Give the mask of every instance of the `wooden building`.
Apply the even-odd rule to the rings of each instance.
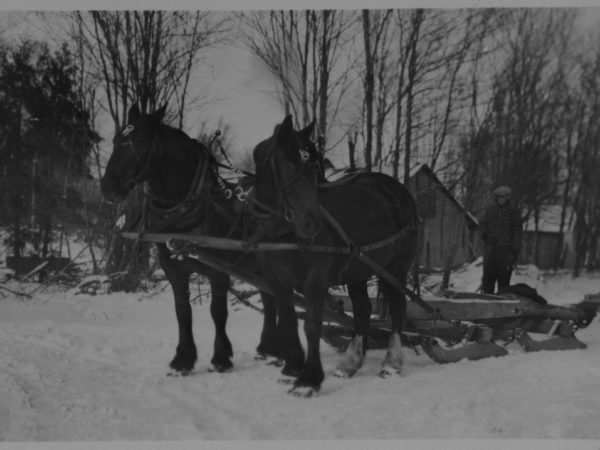
[[[565,223],[562,230],[560,226],[562,207],[558,205],[543,206],[540,211],[537,226],[532,216],[525,222],[523,228],[523,246],[519,258],[519,264],[534,264],[541,269],[551,269],[557,266],[563,268],[573,268],[575,260],[573,226],[574,221],[571,210],[567,210]]]
[[[419,265],[430,270],[446,267],[448,263],[453,267],[472,261],[479,255],[480,247],[478,232],[478,223],[475,217],[465,210],[427,165],[423,164],[414,168],[411,172],[408,185],[410,191],[416,199],[421,226],[420,242],[421,246]]]

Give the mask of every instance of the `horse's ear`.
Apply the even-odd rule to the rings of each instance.
[[[300,131],[299,132],[299,133],[303,139],[309,140],[313,134],[316,122],[313,118],[313,121],[305,128]]]
[[[165,104],[150,115],[150,121],[158,125],[159,124],[161,123],[163,119],[166,112],[167,105]]]
[[[276,129],[276,137],[277,141],[281,142],[286,140],[293,131],[293,120],[291,115],[287,115],[284,120]]]
[[[137,104],[133,104],[130,108],[128,112],[128,120],[127,125],[131,125],[138,120],[141,114],[141,113]]]

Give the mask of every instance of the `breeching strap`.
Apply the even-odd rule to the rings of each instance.
[[[355,245],[345,232],[341,226],[325,208],[320,207],[321,212],[330,224],[337,232],[349,248],[357,248],[357,252],[354,254],[361,262],[370,268],[397,289],[423,308],[427,313],[433,313],[435,310],[417,295],[404,286],[400,281],[383,267],[372,259],[364,254],[365,247],[356,247]],[[389,238],[384,241],[390,241],[385,243],[391,242]],[[400,233],[404,234],[404,229]],[[371,248],[373,250],[372,246],[366,246]]]

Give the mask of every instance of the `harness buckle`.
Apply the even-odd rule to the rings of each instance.
[[[134,126],[130,124],[122,131],[121,135],[124,137],[126,137],[134,130]]]
[[[126,183],[126,187],[130,192],[136,189],[137,185],[137,183],[135,179],[129,179]]]
[[[233,195],[233,193],[231,189],[227,189],[224,191],[224,195],[227,200],[231,199]]]
[[[306,162],[309,160],[310,156],[309,152],[305,150],[301,149],[299,151],[301,159],[302,162]]]
[[[286,209],[284,212],[284,218],[287,222],[292,223],[296,222],[295,221],[295,214],[293,210],[291,209]]]

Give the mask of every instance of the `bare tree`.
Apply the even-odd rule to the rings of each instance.
[[[189,83],[191,74],[202,55],[202,50],[221,43],[225,38],[229,18],[212,13],[197,11],[184,12],[146,11],[92,11],[88,13],[73,12],[74,28],[91,62],[91,68],[102,82],[108,110],[117,130],[123,126],[127,110],[131,104],[137,103],[143,112],[148,112],[163,104],[172,104],[179,127],[183,127],[184,111],[190,102]]]
[[[411,27],[412,29],[408,43],[408,56],[407,79],[406,87],[405,132],[404,183],[407,184],[409,179],[412,148],[413,120],[415,92],[415,87],[417,79],[418,65],[418,45],[420,33],[424,18],[425,12],[421,8],[412,13],[411,18]]]
[[[264,64],[277,81],[281,103],[287,113],[292,113],[302,126],[317,118],[318,132],[326,141],[342,107],[345,96],[351,83],[350,73],[346,68],[352,64],[352,54],[348,49],[353,37],[349,31],[354,23],[354,16],[352,12],[328,10],[316,11],[312,10],[298,11],[261,11],[241,14],[239,17],[244,25],[244,43]]]
[[[505,27],[503,34],[504,55],[499,69],[496,73],[486,117],[481,128],[477,130],[479,143],[478,151],[483,153],[479,176],[484,175],[483,170],[488,178],[487,188],[502,182],[513,186],[517,200],[523,201],[532,208],[539,200],[555,192],[548,188],[548,177],[552,175],[552,158],[558,145],[556,128],[560,123],[564,101],[559,95],[563,79],[562,68],[556,64],[560,56],[557,52],[558,27],[568,29],[572,23],[569,11],[556,10],[518,10],[513,12],[513,22]]]
[[[571,156],[575,166],[572,199],[573,208],[576,216],[574,229],[575,237],[575,265],[574,270],[576,277],[584,267],[591,271],[599,266],[598,243],[600,236],[600,228],[598,224],[600,220],[600,185],[597,174],[600,169],[600,153],[598,144],[600,140],[599,124],[600,120],[600,53],[596,50],[587,54],[582,58],[579,88],[580,97],[577,103],[579,107],[575,117],[578,122],[576,140]]]
[[[23,22],[26,13],[18,12],[10,12],[6,11],[0,14],[0,45],[3,40],[5,35],[21,23]]]
[[[525,218],[532,217],[535,228],[535,240],[532,255],[536,263],[539,256],[539,238],[538,227],[543,207],[558,202],[561,197],[560,187],[564,180],[561,161],[566,148],[567,154],[572,151],[574,123],[569,124],[571,130],[566,129],[569,120],[565,121],[565,117],[573,117],[573,113],[564,110],[569,103],[569,72],[571,65],[568,56],[572,49],[569,38],[573,33],[574,12],[566,10],[525,9],[510,11],[499,36],[502,49],[485,118],[468,145],[469,150],[463,157],[466,176],[465,182],[471,191],[469,204],[475,208],[482,208],[492,187],[499,184],[506,184],[512,186],[514,200],[524,208]]]
[[[194,100],[189,88],[190,77],[202,55],[202,51],[223,41],[229,18],[221,14],[198,11],[181,12],[153,11],[100,11],[80,12],[72,12],[72,34],[77,40],[83,58],[88,61],[90,72],[98,81],[102,89],[103,104],[113,120],[115,133],[125,125],[127,111],[131,105],[137,104],[143,112],[149,112],[164,104],[170,104],[171,117],[176,119],[179,127],[183,127],[184,113]],[[111,233],[109,240],[110,244],[107,260],[107,271],[112,272],[126,271],[132,275],[123,279],[123,289],[135,289],[140,279],[148,269],[147,263],[149,252],[147,245],[124,242],[119,233]],[[126,200],[125,211],[141,213],[145,197],[139,188]],[[118,205],[113,212],[114,219],[124,205]]]
[[[394,103],[389,101],[390,90],[395,78],[393,71],[390,71],[392,55],[391,49],[393,37],[392,19],[393,15],[393,10],[378,11],[362,10],[364,57],[364,75],[363,79],[364,99],[365,156],[366,170],[371,171],[373,166],[379,165],[381,171],[382,157],[382,151],[386,119],[393,107]],[[375,144],[373,148],[373,130],[375,135]]]

